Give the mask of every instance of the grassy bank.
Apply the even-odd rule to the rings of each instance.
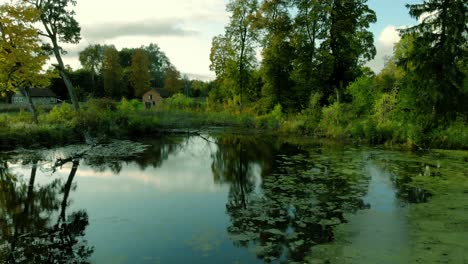
[[[377,144],[400,145],[410,148],[423,148],[468,149],[468,126],[461,121],[427,132],[420,131],[417,126],[389,121],[379,123],[372,119],[362,119],[356,118],[347,110],[346,105],[335,104],[322,109],[309,109],[298,114],[291,115],[283,114],[280,106],[275,107],[271,112],[260,114],[247,107],[243,110],[223,107],[208,107],[201,103],[182,97],[167,99],[163,106],[150,110],[144,109],[141,103],[135,100],[116,102],[106,99],[93,99],[83,104],[79,113],[75,112],[69,104],[56,105],[51,111],[39,111],[39,125],[33,124],[31,116],[28,112],[6,113],[0,115],[0,148],[7,148],[39,145],[46,146],[71,142],[84,141],[84,134],[96,137],[127,137],[153,134],[173,129],[183,129],[200,130],[212,127],[221,127],[229,129],[248,130],[255,130],[264,133],[283,135],[309,136],[347,142],[357,142],[367,144]]]

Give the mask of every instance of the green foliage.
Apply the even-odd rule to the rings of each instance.
[[[178,93],[167,99],[166,99],[164,103],[167,103],[171,109],[178,109],[187,110],[192,108],[196,106],[196,103],[193,98],[187,97],[185,95]]]
[[[53,124],[65,124],[70,122],[71,118],[75,115],[73,107],[69,104],[67,103],[63,103],[60,105],[54,106],[50,112],[42,116],[41,117],[41,123],[43,122]]]
[[[431,133],[432,143],[435,147],[441,148],[456,149],[454,148],[468,149],[468,123],[462,120],[464,119],[460,117],[457,120],[449,124],[448,126],[436,129]]]
[[[376,93],[374,86],[373,78],[365,76],[359,78],[354,82],[349,85],[346,92],[352,96],[353,113],[356,113],[357,117],[362,116],[360,115],[368,114],[372,108],[374,100],[374,97]]]
[[[142,110],[143,108],[143,107],[142,103],[138,100],[134,99],[130,100],[130,101],[125,98],[121,98],[123,99],[118,103],[117,108],[119,111],[130,114],[130,113],[134,113],[139,110]]]
[[[119,54],[117,50],[116,50],[114,46],[108,46],[104,51],[104,59],[102,69],[103,74],[104,88],[106,95],[112,98],[116,99],[120,99],[123,94],[123,82],[122,84],[123,76],[123,70],[119,62]]]
[[[323,135],[331,138],[342,139],[348,137],[348,126],[353,119],[351,109],[351,105],[336,102],[329,106],[323,108],[323,116],[319,124],[319,128]]]
[[[414,74],[408,75],[408,84],[405,88],[412,97],[419,99],[416,105],[422,114],[432,114],[435,122],[455,119],[457,111],[467,114],[466,101],[466,92],[462,86],[466,75],[460,67],[460,61],[466,60],[468,37],[467,18],[468,6],[464,0],[441,1],[437,0],[426,0],[422,3],[407,5],[411,16],[418,19],[422,19],[422,22],[412,27],[402,30],[403,36],[411,36],[413,40],[413,48],[399,58],[399,63]]]

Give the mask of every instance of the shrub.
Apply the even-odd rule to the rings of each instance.
[[[73,108],[70,104],[66,103],[62,103],[61,105],[57,105],[53,107],[51,111],[47,114],[40,116],[40,122],[44,122],[54,124],[61,124],[69,122],[75,115],[76,114]]]
[[[336,102],[333,104],[323,108],[323,116],[319,124],[319,127],[321,131],[325,136],[333,138],[340,138],[349,137],[347,129],[348,124],[352,121],[353,117],[350,109],[350,105]]]
[[[166,100],[166,101],[169,105],[170,108],[185,110],[192,108],[194,108],[196,105],[195,101],[191,98],[185,96],[185,95],[178,93],[167,99]]]
[[[93,99],[95,98],[88,100],[87,105],[86,103],[86,108],[93,110],[100,111],[102,110],[115,111],[117,110],[117,105],[115,101],[109,98]]]

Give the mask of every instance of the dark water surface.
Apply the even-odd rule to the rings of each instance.
[[[345,254],[354,254],[365,263],[408,263],[411,257],[410,247],[411,239],[407,214],[411,203],[424,203],[431,196],[431,192],[407,186],[411,175],[424,175],[437,160],[430,157],[385,150],[327,147],[302,142],[249,136],[207,136],[201,137],[167,137],[143,142],[150,146],[143,153],[126,157],[78,158],[65,160],[70,154],[79,150],[77,146],[44,151],[11,153],[0,155],[0,260],[7,263],[290,263],[314,262],[314,250],[320,245],[332,243],[339,239],[354,246],[340,251],[323,251],[319,257],[335,258]],[[63,165],[51,170],[58,157]]]

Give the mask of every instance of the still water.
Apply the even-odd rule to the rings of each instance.
[[[93,155],[85,155],[86,146],[75,146],[39,151],[21,151],[1,154],[0,161],[0,260],[6,263],[287,263],[319,262],[325,259],[337,259],[344,254],[353,254],[358,263],[410,263],[411,234],[407,214],[412,204],[423,203],[432,196],[430,192],[407,186],[413,175],[423,175],[439,161],[430,157],[379,149],[324,146],[302,141],[249,136],[217,135],[200,136],[174,136],[142,141],[145,151],[136,151],[132,148],[123,154],[112,149]],[[320,245],[328,245],[344,241],[353,247],[342,247],[340,251],[320,250]]]

